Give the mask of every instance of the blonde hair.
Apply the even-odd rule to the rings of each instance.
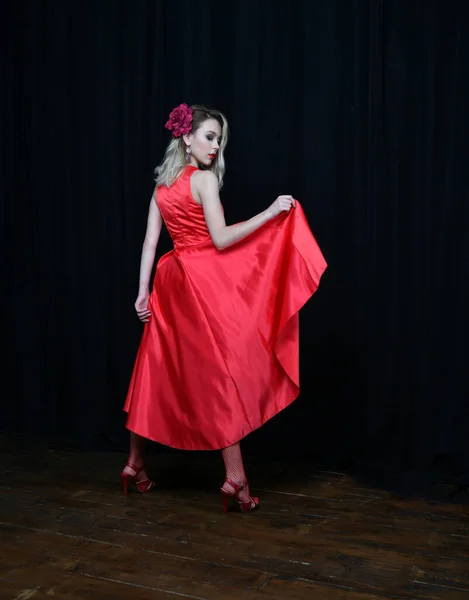
[[[218,121],[221,127],[221,141],[219,145],[219,149],[214,160],[209,168],[217,177],[220,189],[222,187],[225,170],[224,151],[226,147],[228,139],[228,123],[224,115],[218,111],[202,105],[192,105],[193,115],[192,129],[190,133],[195,133],[202,124],[204,122],[209,119],[214,119]],[[187,165],[185,154],[186,146],[182,136],[171,139],[166,149],[164,158],[160,165],[155,169],[156,179],[156,185],[170,187],[177,179],[181,174]]]

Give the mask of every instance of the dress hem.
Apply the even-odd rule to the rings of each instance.
[[[240,437],[233,440],[225,445],[219,446],[202,447],[186,446],[181,446],[168,443],[156,438],[145,435],[136,430],[136,428],[130,428],[127,423],[124,427],[130,431],[148,440],[175,450],[192,451],[217,451],[222,450],[242,441],[244,439],[249,435],[262,427],[269,421],[291,405],[299,397],[299,389],[298,393],[287,403],[281,408],[276,410],[271,413],[258,425],[250,427],[249,431]]]

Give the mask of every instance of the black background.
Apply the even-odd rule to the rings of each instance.
[[[301,398],[245,441],[250,456],[305,458],[326,465],[371,465],[403,471],[435,472],[465,483],[469,467],[468,410],[469,204],[468,200],[469,68],[468,18],[462,1],[373,0],[192,2],[187,0],[66,2],[7,1],[2,10],[2,99],[1,324],[4,353],[1,431],[41,439],[58,439],[86,450],[127,448],[122,408],[142,328],[134,312],[140,255],[154,175],[169,137],[163,126],[171,109],[181,102],[209,104],[225,112],[231,127],[223,201],[228,222],[240,221],[267,207],[281,193],[291,193],[300,200],[329,266],[317,293],[301,314]],[[158,256],[171,248],[166,232],[158,249]]]

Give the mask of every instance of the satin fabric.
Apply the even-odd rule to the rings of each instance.
[[[327,264],[309,227],[300,203],[288,213],[283,213],[240,242],[222,251],[217,250],[210,237],[201,207],[191,195],[190,178],[197,167],[188,166],[178,180],[169,188],[157,188],[156,200],[174,244],[174,249],[159,260],[148,304],[152,317],[145,325],[124,407],[128,414],[126,426],[133,432],[172,448],[192,450],[216,450],[232,445],[263,424],[296,399],[299,393],[299,334],[298,311],[316,291]]]

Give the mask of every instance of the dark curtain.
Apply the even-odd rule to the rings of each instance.
[[[154,175],[169,137],[163,125],[170,110],[181,102],[211,104],[226,113],[231,129],[223,201],[229,223],[242,220],[265,208],[281,193],[292,193],[300,200],[329,265],[319,290],[301,314],[301,398],[245,441],[250,453],[316,459],[325,464],[366,461],[403,469],[431,469],[442,460],[452,461],[462,478],[469,465],[468,428],[469,185],[467,172],[469,128],[469,53],[467,8],[463,1],[373,0],[192,2],[160,0],[74,2],[14,0],[2,8],[2,209],[1,214],[3,381],[1,431],[77,443],[83,449],[125,448],[127,440],[122,407],[142,328],[134,312],[140,255]],[[164,233],[157,256],[171,249],[170,241]]]

